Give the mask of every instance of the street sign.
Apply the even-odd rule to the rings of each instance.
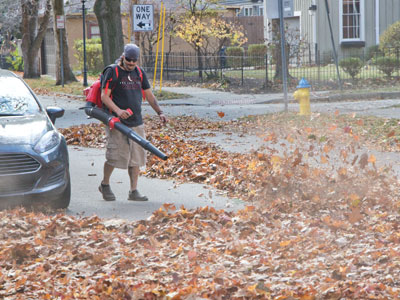
[[[63,15],[57,15],[56,18],[56,28],[59,29],[64,29],[65,27],[65,16]]]
[[[153,5],[133,5],[133,9],[132,13],[133,19],[133,31],[152,31],[153,29],[153,24],[154,14]]]
[[[279,19],[278,1],[282,1],[283,9],[283,17],[286,18],[293,17],[294,15],[294,7],[293,0],[266,0],[267,10],[267,18],[270,19]]]

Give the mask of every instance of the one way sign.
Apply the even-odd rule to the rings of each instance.
[[[152,31],[153,29],[153,19],[154,15],[153,10],[153,5],[133,5],[133,31]]]

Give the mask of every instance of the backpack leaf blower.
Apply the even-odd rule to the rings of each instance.
[[[135,132],[127,126],[121,123],[120,119],[108,113],[104,110],[97,107],[88,102],[86,106],[84,107],[85,113],[89,116],[99,120],[106,125],[111,129],[115,129],[114,128],[138,144],[146,150],[150,152],[158,157],[163,160],[167,160],[169,157],[145,139],[141,137]]]

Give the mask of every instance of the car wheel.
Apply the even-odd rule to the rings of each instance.
[[[70,175],[68,174],[67,180],[67,184],[65,189],[63,193],[61,194],[59,198],[55,199],[55,201],[51,204],[54,209],[64,209],[68,207],[70,203],[71,193],[71,186]]]

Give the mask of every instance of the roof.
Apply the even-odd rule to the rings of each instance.
[[[81,13],[82,11],[82,0],[64,0],[64,8],[65,14],[72,14]],[[175,9],[181,7],[180,1],[178,0],[163,0],[164,5],[166,9],[166,10]],[[128,0],[121,0],[121,12],[128,12],[129,10],[129,5],[130,1]],[[89,11],[93,11],[93,7],[95,2],[95,0],[85,0],[85,8]],[[156,7],[160,7],[160,1],[151,0],[146,3],[147,4],[152,4]]]
[[[263,0],[223,0],[219,2],[220,5],[227,6],[236,6],[240,7],[240,6],[252,4],[263,3]]]

